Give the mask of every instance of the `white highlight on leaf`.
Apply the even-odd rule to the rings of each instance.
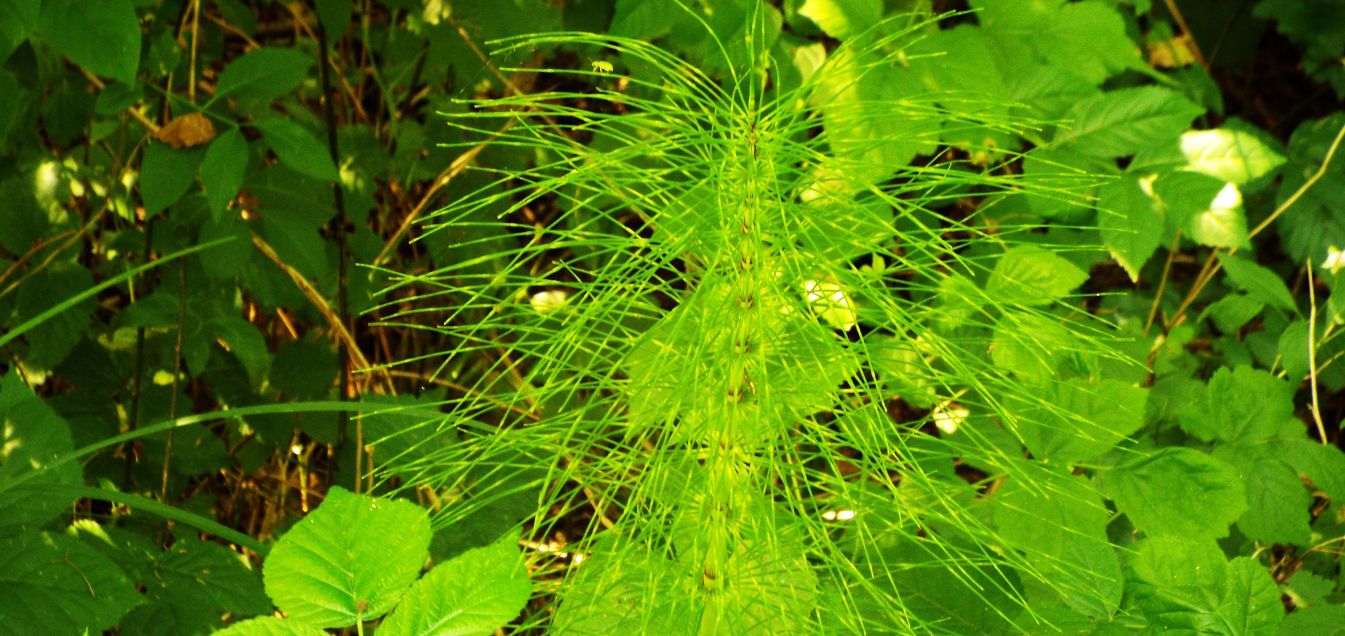
[[[1331,244],[1328,248],[1328,254],[1322,265],[1324,269],[1328,270],[1333,274],[1337,274],[1341,269],[1345,269],[1345,253],[1339,248]]]
[[[561,290],[545,290],[533,294],[530,299],[530,304],[534,311],[542,315],[546,315],[565,307],[568,300],[568,292]]]
[[[933,422],[938,429],[945,434],[953,434],[968,418],[971,412],[966,407],[946,402],[935,407],[932,413]]]
[[[846,332],[857,325],[857,313],[850,299],[843,289],[836,282],[809,280],[804,281],[803,285],[807,302],[812,306],[815,313],[825,322],[835,328]]]

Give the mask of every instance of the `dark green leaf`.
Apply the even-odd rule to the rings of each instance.
[[[0,379],[0,448],[8,449],[0,455],[0,484],[40,468],[74,451],[70,426],[28,388],[18,373],[12,372]],[[0,492],[0,535],[17,533],[26,528],[30,530],[54,518],[69,506],[69,501],[20,487]],[[77,464],[66,464],[47,472],[28,483],[34,486],[80,483],[81,473]]]
[[[343,36],[350,22],[352,13],[352,0],[316,0],[315,4],[321,25],[325,32],[330,45]]]
[[[33,0],[0,0],[0,62],[4,61],[14,49],[26,40],[29,32],[37,24],[41,3]]]
[[[339,175],[327,149],[317,138],[298,124],[285,119],[271,118],[259,121],[252,124],[261,132],[268,146],[275,152],[281,163],[298,172],[325,181],[336,181]]]
[[[197,169],[201,165],[203,154],[200,148],[174,150],[164,143],[150,142],[146,148],[141,163],[140,188],[141,196],[147,216],[152,216],[176,202],[185,194],[192,185]]]
[[[46,43],[79,65],[96,74],[106,76],[127,84],[134,84],[139,62],[141,45],[141,31],[132,0],[86,0],[79,2],[66,2],[50,0],[42,3],[38,24],[38,29]]]
[[[291,619],[284,619],[273,616],[255,618],[237,623],[223,630],[215,632],[213,636],[326,636],[327,632],[320,628]]]
[[[208,204],[214,218],[219,219],[226,214],[228,204],[238,192],[243,182],[248,162],[248,144],[240,130],[235,128],[223,133],[213,140],[207,150],[201,166],[201,176]]]
[[[270,383],[273,389],[283,392],[288,398],[317,399],[327,396],[335,382],[338,372],[338,362],[335,350],[324,344],[301,340],[296,340],[281,345],[277,350],[272,361],[270,372]]]
[[[221,73],[216,86],[215,99],[233,96],[263,100],[272,99],[289,93],[303,81],[314,62],[311,57],[293,48],[272,48],[268,47],[254,50],[232,61]]]
[[[99,633],[116,625],[121,617],[142,601],[142,597],[118,567],[109,559],[83,543],[64,535],[30,532],[9,535],[0,540],[0,594],[9,601],[0,604],[0,624],[18,627],[23,633],[42,634],[64,634]]]
[[[27,363],[44,368],[52,368],[61,363],[70,353],[83,335],[95,307],[94,298],[88,298],[37,325],[25,335],[30,345]],[[36,317],[61,302],[93,286],[93,278],[89,271],[74,263],[60,263],[39,272],[19,287],[16,310],[18,320],[22,322]]]

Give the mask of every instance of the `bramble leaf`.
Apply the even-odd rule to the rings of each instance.
[[[424,510],[407,501],[374,498],[333,487],[322,504],[282,536],[264,564],[264,580],[267,593],[281,610],[291,619],[321,627],[344,627],[377,618],[390,610],[416,579],[427,556],[431,534],[428,516]]]
[[[146,215],[153,216],[179,200],[192,186],[197,168],[202,162],[203,152],[196,148],[174,150],[166,144],[151,142],[145,149],[141,164],[141,172],[139,184]]]
[[[1102,489],[1130,519],[1136,528],[1151,536],[1222,537],[1228,534],[1230,524],[1247,509],[1246,493],[1241,480],[1235,469],[1226,463],[1193,449],[1181,447],[1168,447],[1156,451],[1152,455],[1118,465],[1101,476]]]
[[[1010,249],[1001,256],[994,268],[986,285],[986,293],[997,301],[1009,304],[1032,305],[1047,304],[1060,299],[1087,280],[1088,274],[1070,262],[1052,252],[1039,247],[1027,245]]]
[[[1066,144],[1082,153],[1107,158],[1127,156],[1148,148],[1177,141],[1180,134],[1203,109],[1172,90],[1153,86],[1113,90],[1076,104],[1071,113],[1074,123],[1055,138],[1057,144]]]
[[[517,616],[527,603],[531,590],[531,584],[517,545],[517,533],[507,533],[489,546],[470,550],[436,566],[408,590],[395,610],[380,626],[378,632],[386,636],[433,634],[487,634],[493,632]]]
[[[1255,136],[1242,131],[1227,129],[1213,129],[1200,131],[1190,131],[1182,134],[1180,142],[1182,152],[1188,163],[1187,169],[1214,177],[1240,186],[1263,176],[1283,165],[1286,159]]]

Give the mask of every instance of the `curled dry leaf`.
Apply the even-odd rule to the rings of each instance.
[[[164,142],[174,149],[188,148],[204,144],[214,139],[217,134],[210,120],[201,113],[189,113],[174,118],[161,128],[155,135],[158,140]]]

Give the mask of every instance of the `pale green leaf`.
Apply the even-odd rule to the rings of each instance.
[[[1028,245],[1012,248],[1004,253],[997,262],[986,285],[986,294],[999,302],[1024,305],[1042,305],[1061,299],[1088,279],[1088,274],[1069,261],[1043,248]]]
[[[219,75],[214,98],[239,97],[263,100],[275,98],[291,92],[303,81],[313,63],[313,58],[295,49],[266,47],[256,49],[230,62]]]
[[[1207,307],[1201,315],[1208,314],[1220,331],[1225,334],[1237,334],[1242,327],[1262,312],[1265,307],[1265,303],[1240,293],[1230,293]]]
[[[281,163],[296,171],[323,181],[335,181],[340,177],[326,146],[300,125],[285,119],[271,118],[255,122],[253,126],[260,130],[267,145],[275,152]]]
[[[531,584],[517,544],[517,533],[508,533],[489,546],[471,550],[438,565],[411,587],[395,610],[379,627],[378,633],[383,636],[458,636],[490,634],[517,616],[526,605],[531,592]]]
[[[248,163],[248,143],[239,129],[233,128],[219,135],[208,148],[201,166],[201,175],[208,204],[214,218],[221,219],[226,213],[228,204],[241,188]]]
[[[1307,375],[1310,365],[1309,338],[1309,326],[1306,320],[1299,318],[1290,323],[1281,334],[1277,341],[1277,350],[1280,356],[1281,363],[1289,380],[1296,383]]]
[[[282,536],[266,560],[263,572],[267,594],[290,619],[322,627],[345,627],[377,618],[390,610],[416,579],[427,556],[431,534],[428,515],[424,510],[407,501],[375,498],[351,493],[333,486],[322,504]]]
[[[1285,162],[1285,157],[1273,150],[1253,135],[1242,131],[1227,129],[1214,129],[1201,131],[1190,131],[1182,134],[1180,142],[1182,152],[1188,163],[1187,169],[1214,177],[1226,182],[1231,182],[1240,186],[1269,173]]]
[[[839,40],[843,40],[875,25],[881,18],[883,8],[881,0],[804,0],[803,4],[797,9],[797,13],[807,18],[817,25],[828,35]]]
[[[321,628],[290,619],[284,619],[273,616],[265,616],[236,623],[223,630],[215,632],[212,636],[327,636],[327,632]]]
[[[1143,458],[1119,464],[1102,475],[1103,491],[1113,499],[1119,511],[1127,515],[1136,528],[1151,536],[1168,535],[1217,538],[1228,535],[1229,527],[1247,508],[1246,492],[1238,473],[1228,464],[1193,449],[1169,446]]]
[[[1059,321],[1036,314],[1024,312],[1007,312],[994,324],[991,357],[996,366],[1026,379],[1044,379],[1053,377],[1072,351],[1079,348],[1075,338]]]
[[[1131,155],[1142,150],[1167,143],[1176,143],[1180,134],[1203,109],[1172,90],[1155,86],[1113,90],[1076,104],[1071,113],[1072,125],[1061,132],[1055,140],[1057,144],[1066,144],[1082,153],[1100,157],[1111,158]]]
[[[1315,487],[1336,503],[1345,503],[1345,454],[1339,448],[1304,438],[1287,441],[1284,445],[1284,461],[1308,478]]]
[[[1250,246],[1245,214],[1243,209],[1241,193],[1234,184],[1228,183],[1209,202],[1206,208],[1191,217],[1185,228],[1192,239],[1201,244],[1212,247],[1246,248]]]
[[[1121,601],[1123,586],[1121,568],[1115,551],[1107,539],[1108,512],[1099,495],[1085,477],[1048,472],[1032,467],[1024,477],[1008,479],[994,498],[994,519],[1004,540],[1027,555],[1051,581],[1053,587],[1061,592],[1063,601],[1078,612],[1093,616],[1106,616],[1115,613]]]
[[[151,141],[144,151],[141,163],[139,187],[147,216],[152,216],[178,201],[192,186],[198,166],[202,163],[203,152],[199,148],[173,149],[166,144]]]
[[[38,30],[47,44],[91,72],[117,80],[126,84],[134,84],[140,58],[141,40],[140,26],[132,0],[84,0],[77,2],[50,0],[42,2],[38,23]]]
[[[1115,380],[1072,379],[1051,385],[1046,396],[1034,395],[1022,417],[1017,419],[1017,429],[1027,447],[1035,457],[1067,465],[1086,461],[1103,454],[1142,426],[1148,390]]]

